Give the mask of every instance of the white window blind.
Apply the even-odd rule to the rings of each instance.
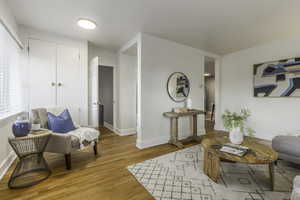
[[[22,105],[21,83],[20,68],[20,50],[16,43],[7,31],[4,26],[0,22],[0,119],[10,114],[21,111]]]

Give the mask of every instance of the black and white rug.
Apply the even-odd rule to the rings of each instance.
[[[221,176],[219,184],[213,183],[203,172],[203,150],[200,144],[192,147],[181,150],[133,165],[127,168],[134,176],[150,193],[157,200],[289,200],[292,183],[294,177],[300,174],[300,170],[281,161],[275,168],[275,191],[271,191],[270,184],[269,174],[267,165],[252,165],[233,163],[228,163],[222,162],[221,171]]]

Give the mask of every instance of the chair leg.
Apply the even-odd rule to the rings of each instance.
[[[98,155],[98,142],[95,142],[93,149],[94,149],[94,154],[97,155]]]
[[[65,155],[66,169],[69,170],[71,169],[71,153],[67,154],[65,154]]]

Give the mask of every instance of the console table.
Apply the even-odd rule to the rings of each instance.
[[[171,135],[169,143],[174,145],[180,148],[182,148],[184,147],[182,143],[178,139],[178,118],[183,117],[190,116],[191,122],[191,128],[192,136],[191,136],[184,140],[187,141],[193,141],[201,142],[201,140],[199,136],[197,136],[197,116],[201,114],[205,114],[205,112],[201,110],[193,109],[191,109],[185,112],[178,112],[180,113],[174,112],[167,112],[163,113],[163,116],[170,118],[171,126],[171,132],[170,130]]]

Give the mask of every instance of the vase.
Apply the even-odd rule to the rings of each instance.
[[[12,126],[12,130],[15,137],[22,137],[27,136],[30,131],[30,123],[28,121],[24,120],[25,121],[16,121]]]
[[[231,143],[235,144],[239,144],[238,145],[242,143],[244,138],[244,136],[239,127],[236,127],[232,128],[229,134],[229,138]]]

